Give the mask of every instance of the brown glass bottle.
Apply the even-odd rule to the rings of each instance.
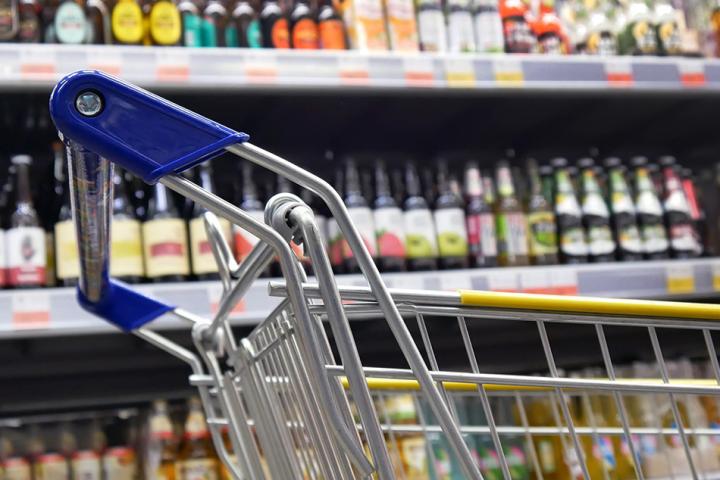
[[[153,402],[152,409],[148,421],[148,440],[146,460],[146,472],[148,477],[160,480],[175,480],[176,476],[176,459],[178,443],[174,431],[172,422],[169,416],[167,403],[162,400],[157,400]]]
[[[237,46],[236,32],[230,22],[230,16],[224,4],[219,0],[209,0],[206,5],[203,11],[204,26],[203,31],[203,46],[208,47],[232,47]]]
[[[344,50],[348,48],[347,37],[344,23],[342,17],[335,7],[333,0],[322,0],[318,13],[319,48],[327,50]]]
[[[338,274],[345,273],[343,258],[343,249],[344,237],[334,217],[331,214],[328,218],[327,230],[328,242],[328,252],[330,260],[334,273]],[[341,198],[344,196],[344,174],[342,168],[336,168],[334,179],[334,188]]]
[[[219,480],[219,474],[218,465],[199,399],[193,396],[188,403],[188,414],[184,426],[183,438],[177,455],[176,466],[176,480],[193,480],[199,478],[207,480]]]
[[[145,31],[144,24],[144,14],[140,5],[137,0],[117,0],[113,6],[111,13],[111,28],[113,41],[115,44],[128,45],[139,45],[143,43]]]
[[[290,48],[290,37],[288,21],[277,1],[273,0],[263,0],[260,15],[260,20],[262,35],[263,48]]]
[[[589,259],[593,262],[607,262],[615,260],[616,245],[610,225],[610,213],[597,178],[594,162],[591,158],[584,158],[579,161],[578,165],[581,170],[582,198],[581,205],[583,223],[587,237]]]
[[[182,25],[180,11],[174,2],[169,0],[154,0],[148,7],[146,17],[146,21],[150,44],[160,46],[176,46],[181,44],[182,36]]]
[[[587,262],[588,247],[582,220],[582,212],[576,196],[576,188],[573,180],[572,171],[564,158],[557,158],[552,160],[552,165],[555,170],[555,213],[558,232],[560,260],[564,263],[583,263]]]
[[[18,11],[19,21],[17,39],[19,43],[40,43],[42,40],[41,6],[37,0],[20,0]]]
[[[19,9],[18,0],[2,0],[0,3],[0,42],[10,42],[15,40],[19,30]]]

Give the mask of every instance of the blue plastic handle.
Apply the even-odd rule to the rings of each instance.
[[[183,108],[144,90],[98,71],[78,71],[65,77],[55,86],[50,99],[50,112],[56,126],[63,135],[105,158],[120,165],[148,183],[153,184],[164,175],[181,172],[222,153],[224,148],[230,145],[247,141],[249,137]],[[79,95],[86,92],[93,92],[101,96],[102,110],[94,116],[86,116],[77,111],[76,102]]]

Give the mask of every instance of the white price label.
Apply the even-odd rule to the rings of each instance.
[[[12,321],[14,329],[39,328],[45,328],[49,325],[50,319],[50,300],[47,292],[39,291],[15,291],[12,297]]]
[[[521,62],[517,59],[509,57],[499,56],[501,57],[494,58],[492,64],[495,81],[499,84],[506,85],[517,85],[522,84],[524,78],[522,66]]]
[[[370,73],[368,58],[362,56],[347,54],[339,57],[338,62],[338,71],[340,82],[343,84],[360,84],[364,85],[369,83]]]
[[[449,274],[444,274],[439,277],[441,289],[446,291],[469,290],[473,289],[470,276],[463,272],[457,272]]]
[[[692,265],[682,264],[674,264],[666,267],[666,280],[667,292],[671,294],[682,294],[691,293],[695,292],[694,270]]]
[[[471,87],[475,85],[476,79],[474,65],[472,59],[451,57],[445,60],[445,68],[447,84],[451,87]]]
[[[273,83],[277,80],[278,72],[278,63],[274,52],[249,52],[243,57],[244,69],[244,73],[247,81],[253,83]]]
[[[156,58],[156,79],[161,82],[168,82],[172,83],[179,82],[187,82],[190,74],[189,59],[189,54],[180,49],[170,48],[157,49]]]
[[[678,66],[681,82],[685,86],[699,86],[704,85],[706,81],[705,76],[705,61],[698,59],[682,58],[677,60],[678,62]]]
[[[632,64],[630,59],[619,57],[612,57],[605,60],[604,65],[607,80],[610,85],[615,85],[622,86],[632,84],[633,78]]]
[[[493,272],[488,275],[488,288],[493,291],[516,292],[520,289],[519,277],[517,272],[508,272],[496,271],[498,272]]]
[[[57,66],[57,60],[55,50],[47,46],[41,46],[44,48],[23,48],[20,52],[20,75],[22,79],[35,80],[50,80],[56,78]]]
[[[405,83],[409,86],[432,86],[435,84],[433,59],[424,55],[420,54],[419,55],[415,55],[403,57],[403,70],[405,79]]]
[[[102,71],[114,76],[120,76],[122,72],[122,63],[123,65],[122,55],[118,52],[103,47],[101,48],[92,48],[87,53],[87,60],[86,62],[89,69]]]
[[[577,273],[574,269],[568,268],[559,268],[550,275],[550,288],[553,293],[563,295],[578,295],[578,282]]]
[[[550,275],[541,269],[531,268],[520,272],[520,283],[522,291],[528,293],[554,293],[551,287]]]

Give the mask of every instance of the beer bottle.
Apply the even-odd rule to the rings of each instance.
[[[87,0],[86,5],[86,10],[88,29],[86,44],[112,44],[112,38],[110,12],[103,0]]]
[[[558,55],[567,53],[567,49],[564,40],[565,36],[562,23],[555,10],[555,0],[545,0],[540,3],[540,10],[536,20],[533,23],[533,29],[537,38],[538,49],[540,53]]]
[[[656,32],[653,23],[653,13],[649,8],[645,0],[632,0],[628,2],[627,11],[624,28],[618,35],[618,43],[620,54],[627,55],[656,55],[658,51]]]
[[[499,264],[503,266],[511,266],[528,265],[529,261],[528,252],[528,240],[527,221],[521,205],[516,195],[509,163],[505,159],[497,163],[496,174],[498,200],[496,206],[496,225],[498,241]]]
[[[36,480],[70,480],[70,465],[67,458],[64,454],[61,442],[61,438],[59,425],[55,424],[47,424],[42,429],[38,428],[32,430],[35,456],[33,464],[33,478]]]
[[[557,158],[552,161],[555,172],[555,213],[558,229],[560,258],[565,263],[583,263],[587,261],[588,248],[582,222],[582,212],[576,196],[575,190],[565,158]]]
[[[380,160],[375,163],[375,196],[373,217],[378,248],[378,266],[381,271],[405,271],[406,243],[402,211],[391,194],[390,182],[384,162]]]
[[[49,43],[72,44],[80,44],[87,43],[88,37],[88,25],[84,0],[62,0],[58,2],[53,2],[54,16],[51,29],[46,29],[46,36],[45,41]]]
[[[260,16],[263,46],[265,48],[290,48],[290,38],[288,22],[276,0],[263,0]]]
[[[240,0],[237,4],[232,12],[232,19],[237,33],[238,47],[249,48],[262,48],[262,36],[259,18],[257,13],[248,0]]]
[[[37,213],[33,205],[30,186],[29,173],[32,158],[27,155],[16,155],[10,160],[16,169],[15,208],[10,217],[10,227],[6,235],[8,274],[8,286],[17,288],[28,287],[40,287],[46,284],[46,246],[45,233],[42,227]]]
[[[178,8],[175,3],[169,0],[154,0],[149,8],[148,23],[150,40],[153,45],[164,46],[175,46],[181,44],[182,32],[181,16]]]
[[[75,451],[72,455],[71,466],[74,479],[91,480],[102,480],[102,467],[101,458],[99,453],[100,449],[93,434],[93,422],[84,421],[76,426],[77,447]]]
[[[141,227],[139,222],[135,217],[133,209],[128,197],[125,183],[120,167],[114,167],[113,180],[113,216],[111,226],[111,256],[110,271],[112,276],[129,283],[139,283],[144,275],[142,252]]]
[[[669,0],[654,0],[654,5],[653,20],[656,38],[658,53],[662,55],[677,56],[682,55],[683,49],[681,36],[683,32],[678,22],[678,17],[684,14],[678,11]]]
[[[343,253],[344,249],[343,245],[344,239],[337,222],[333,216],[329,216],[327,228],[328,244],[328,253],[333,271],[337,274],[344,273]],[[340,197],[344,198],[344,176],[342,168],[336,168],[335,173],[334,188]]]
[[[206,5],[203,11],[202,31],[203,35],[202,45],[205,47],[234,47],[238,45],[237,35],[237,31],[234,26],[230,21],[228,12],[224,4],[219,0],[209,0]]]
[[[476,163],[472,162],[466,165],[464,179],[464,185],[466,205],[466,221],[470,256],[473,267],[493,267],[497,265],[497,243],[494,217],[491,206],[486,201],[483,191],[483,183],[479,167]]]
[[[612,214],[612,221],[619,259],[626,261],[642,260],[643,247],[637,223],[636,209],[625,178],[625,168],[617,157],[609,157],[604,162],[605,166],[609,173],[609,184],[610,206]]]
[[[406,234],[408,266],[410,270],[416,271],[421,270],[437,270],[437,258],[438,252],[436,231],[433,218],[427,201],[422,194],[420,180],[416,168],[412,163],[408,163],[405,168],[405,177],[406,197],[403,204],[405,233]]]
[[[440,269],[456,269],[467,268],[469,264],[468,253],[468,247],[465,212],[462,199],[451,190],[447,164],[441,161],[438,165],[437,176],[438,194],[433,215],[437,236]]]
[[[0,3],[0,42],[11,42],[15,40],[19,30],[19,9],[18,0],[2,0]]]
[[[319,48],[319,39],[318,24],[316,19],[311,10],[308,0],[295,0],[295,4],[290,14],[290,39],[291,47],[295,49],[309,49],[314,50]]]
[[[166,402],[162,400],[155,400],[152,405],[152,410],[149,417],[147,454],[145,460],[146,464],[145,466],[146,478],[155,478],[161,480],[175,480],[175,458],[177,450],[177,444],[171,420],[168,413],[168,407]]]
[[[6,247],[7,249],[6,237],[7,231],[10,226],[9,224],[10,210],[14,204],[13,184],[14,182],[12,170],[15,170],[12,164],[8,170],[8,175],[0,191],[0,288],[7,286],[7,266]]]
[[[504,35],[505,53],[531,53],[535,46],[536,40],[526,17],[527,9],[527,4],[522,0],[500,0],[499,5],[499,10],[502,21]]]
[[[145,270],[148,278],[156,282],[179,282],[184,280],[189,273],[189,260],[187,230],[185,221],[181,217],[169,191],[162,183],[158,182],[153,186],[153,195],[150,199],[147,214],[147,218],[142,227],[142,235],[144,247]]]
[[[128,480],[136,478],[138,473],[136,452],[133,443],[134,429],[130,426],[128,421],[120,418],[115,418],[111,424],[107,427],[108,431],[108,442],[109,446],[103,451],[103,460],[104,480]]]
[[[219,480],[219,472],[218,465],[212,445],[209,432],[206,424],[200,401],[197,397],[192,397],[188,404],[188,414],[184,426],[183,438],[178,452],[176,464],[176,480],[192,480],[200,478],[207,480]]]
[[[30,480],[32,477],[31,465],[26,454],[27,446],[27,441],[25,437],[22,433],[10,432],[10,428],[0,428],[0,472],[5,480]]]
[[[496,201],[495,190],[495,186],[493,181],[492,172],[487,172],[482,175],[483,189],[483,196],[487,205],[488,205],[494,210],[495,205]]]
[[[691,169],[683,168],[681,171],[681,181],[690,209],[690,214],[694,224],[694,232],[696,236],[698,245],[700,249],[697,255],[703,255],[708,253],[709,249],[709,239],[706,210],[700,206],[701,204],[695,184],[693,180],[693,175]]]
[[[590,157],[579,160],[582,178],[582,219],[587,234],[589,257],[592,262],[606,262],[615,260],[616,245],[610,225],[610,213],[596,176],[594,161]]]
[[[253,168],[251,162],[244,162],[242,165],[242,195],[239,207],[259,222],[264,223],[264,204],[259,198],[253,175]],[[236,225],[233,225],[234,242],[236,259],[240,261],[244,260],[260,239]]]
[[[198,5],[192,0],[180,0],[177,5],[181,18],[182,32],[181,45],[187,47],[201,47],[203,39],[203,23]]]
[[[370,254],[374,258],[377,254],[377,247],[375,235],[375,229],[372,211],[370,209],[367,201],[362,192],[359,172],[354,161],[348,158],[345,167],[345,182],[344,201],[347,208],[351,221],[357,230]],[[360,271],[357,261],[354,254],[350,248],[348,242],[343,243],[344,248],[343,255],[346,273],[356,273]]]
[[[474,27],[478,52],[485,53],[500,53],[504,51],[504,42],[502,22],[498,9],[498,2],[493,0],[473,0],[473,11]]]
[[[659,160],[662,169],[665,185],[665,197],[663,203],[663,207],[665,215],[665,223],[669,238],[671,253],[674,258],[689,258],[697,256],[701,250],[694,227],[690,206],[677,171],[678,169],[674,157],[665,156]]]
[[[527,201],[529,244],[529,251],[531,263],[538,265],[556,264],[558,260],[557,255],[558,251],[555,218],[551,205],[544,194],[538,166],[534,159],[529,159],[527,165],[527,172],[530,182],[530,189]]]
[[[348,45],[346,32],[342,17],[337,10],[332,0],[322,0],[318,14],[319,48],[326,50],[346,50]]]
[[[112,8],[111,19],[111,26],[114,43],[126,45],[139,45],[143,43],[144,31],[144,27],[143,12],[139,4],[136,0],[118,0]]]
[[[189,223],[190,237],[191,265],[193,274],[200,280],[212,280],[218,278],[218,269],[206,231],[203,216],[206,210],[200,204],[196,203],[193,210],[192,217]],[[200,184],[205,191],[212,193],[215,191],[214,184],[212,177],[212,170],[210,164],[207,162],[200,166],[199,170]],[[223,218],[217,217],[224,238],[229,242],[231,241],[231,226],[229,221]]]
[[[54,226],[54,235],[56,258],[56,275],[58,283],[63,286],[76,286],[79,275],[79,255],[75,229],[71,210],[70,197],[62,144],[58,144],[56,152],[54,170],[55,194],[60,206],[56,222]]]
[[[631,160],[635,171],[635,201],[645,256],[648,259],[661,259],[668,258],[668,251],[669,245],[667,235],[663,221],[663,210],[662,205],[657,195],[648,167],[648,163],[646,157],[636,157]]]
[[[438,0],[419,0],[417,3],[417,24],[420,49],[427,52],[443,52],[447,51],[447,30],[441,2]]]
[[[470,52],[475,52],[477,49],[473,25],[473,16],[471,10],[471,0],[451,0],[446,3],[449,46],[449,51],[453,53]]]
[[[40,43],[42,40],[41,7],[37,0],[20,0],[18,7],[18,29],[17,40],[21,43]],[[2,15],[0,11],[0,19],[2,19]]]

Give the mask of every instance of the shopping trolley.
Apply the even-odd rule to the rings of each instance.
[[[82,70],[66,77],[55,86],[50,102],[51,115],[67,148],[73,209],[81,263],[78,300],[85,309],[186,362],[191,367],[190,383],[197,387],[218,455],[233,477],[286,479],[415,478],[398,461],[397,449],[410,434],[426,438],[427,478],[490,478],[487,462],[478,461],[475,447],[481,440],[493,451],[499,478],[511,479],[514,471],[506,449],[508,439],[522,439],[535,477],[544,478],[539,441],[549,437],[562,451],[559,470],[544,476],[555,478],[610,478],[607,468],[597,469],[586,444],[601,435],[625,440],[634,478],[650,478],[637,438],[656,437],[671,474],[705,478],[714,465],[699,454],[702,438],[712,438],[718,431],[690,422],[682,400],[687,396],[720,397],[720,371],[712,333],[720,327],[720,306],[709,305],[476,292],[427,292],[387,289],[338,195],[326,182],[290,162],[249,143],[246,136],[103,73]],[[203,220],[218,268],[223,295],[213,319],[205,319],[138,293],[108,276],[113,162],[149,183],[159,182],[208,209]],[[328,206],[363,272],[368,288],[337,286],[312,210],[293,194],[277,194],[268,201],[262,222],[183,177],[181,172],[227,151],[285,177],[319,196]],[[535,323],[545,362],[534,376],[482,373],[469,326],[490,321]],[[549,324],[583,324],[593,327],[604,364],[604,374],[589,379],[567,376],[558,368],[547,328]],[[702,338],[715,380],[679,381],[670,377],[658,333],[660,329],[696,330]],[[605,328],[646,329],[659,373],[657,381],[618,379]],[[277,257],[284,281],[269,284],[269,294],[282,297],[278,306],[246,338],[236,339],[229,322],[230,313],[256,278]],[[409,369],[363,367],[348,322],[354,315],[384,318]],[[458,345],[467,355],[466,369],[441,370],[427,325],[431,320],[457,323]],[[638,425],[628,412],[631,395],[667,399],[672,424]],[[578,418],[571,401],[601,393],[613,399],[615,421],[604,425]],[[216,215],[255,235],[260,241],[238,265],[224,239]],[[182,347],[146,326],[162,315],[172,315],[189,323],[195,352]],[[410,395],[420,421],[396,422],[386,411],[388,395]],[[537,397],[548,403],[552,420],[532,418],[525,407]],[[310,283],[289,243],[302,244],[316,277]],[[498,399],[514,399],[513,414],[496,421]],[[482,413],[482,421],[474,424],[467,419],[466,399],[478,402],[471,410]],[[454,474],[440,468],[439,456],[450,459]],[[421,341],[416,343],[408,327],[416,322]],[[230,441],[226,448],[222,432],[226,427]]]

